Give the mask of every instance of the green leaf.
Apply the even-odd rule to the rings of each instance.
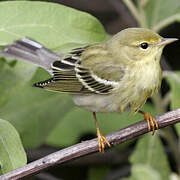
[[[26,155],[24,150],[18,133],[14,127],[7,121],[0,119],[0,164],[1,168],[0,170],[0,174],[3,174],[13,170],[26,164],[27,162],[27,160]]]
[[[131,173],[131,177],[126,179],[129,180],[146,180],[144,179],[149,180],[162,180],[162,179],[158,171],[154,169],[153,170],[150,166],[142,164],[135,164],[132,166]],[[122,179],[124,180],[127,178]]]
[[[148,23],[148,27],[156,31],[157,32],[159,31],[166,26],[167,26],[177,21],[178,23],[180,20],[180,1],[178,0],[149,0],[144,9],[145,10],[147,25]]]
[[[180,90],[180,71],[172,72],[167,72],[166,70],[165,75],[165,77],[167,80],[170,86],[171,90],[171,110],[173,110],[179,108],[180,108],[180,92],[179,94]]]
[[[167,71],[163,74],[165,74],[165,77],[169,84],[171,89],[171,102],[170,106],[171,110],[173,110],[179,108],[180,108],[180,92],[179,94],[180,90],[180,71],[174,72],[169,72]],[[180,125],[179,123],[175,125],[176,128],[180,136]]]
[[[0,85],[1,83],[0,90],[1,94],[0,99],[0,106],[3,106],[11,97],[15,95],[14,93],[17,87],[25,85],[34,75],[36,71],[36,67],[27,63],[21,62],[16,63],[16,65],[12,67],[7,64],[6,62],[1,59],[0,60]]]
[[[104,41],[107,37],[103,27],[97,19],[87,13],[83,12],[58,4],[54,3],[40,2],[16,1],[9,1],[5,2],[1,2],[0,5],[0,45],[6,45],[13,42],[12,41],[16,39],[20,39],[26,36],[35,39],[51,49],[55,49],[68,43],[82,44],[86,44]]]
[[[150,134],[146,134],[148,135],[143,136],[143,138],[139,140],[136,146],[136,148],[134,152],[130,158],[130,162],[137,168],[137,167],[135,166],[140,164],[141,166],[148,167],[143,170],[145,172],[144,174],[150,173],[151,170],[153,176],[155,177],[159,177],[158,173],[159,175],[160,173],[161,179],[165,180],[169,180],[170,170],[170,169],[165,152],[164,151],[162,144],[159,138],[158,134],[156,134],[153,136]],[[139,177],[141,175],[140,173],[138,176],[137,171],[135,177]],[[141,170],[138,168],[139,174],[140,172]],[[149,167],[149,171],[147,170]],[[153,170],[154,172],[154,173],[152,172]]]
[[[64,114],[68,113],[70,111],[73,104],[69,97],[67,95],[45,91],[42,89],[31,87],[33,83],[29,81],[26,85],[22,85],[12,87],[11,94],[9,97],[4,97],[9,100],[1,107],[0,117],[9,121],[13,124],[21,135],[23,143],[26,148],[35,147],[41,144],[46,138],[49,134],[51,130],[55,127],[57,122],[62,118]],[[42,71],[45,71],[39,69],[36,75],[32,81],[37,81],[38,78],[44,77]],[[6,87],[7,85],[7,89],[9,85],[7,82]],[[8,72],[5,73],[8,74]]]
[[[48,138],[47,141],[48,144],[56,146],[68,146],[73,144],[77,142],[83,134],[92,133],[96,134],[96,130],[94,122],[92,113],[80,108],[74,107],[72,111],[65,115],[63,119],[59,122]],[[121,113],[117,114],[111,113],[97,113],[97,117],[99,126],[104,135],[125,127],[138,121],[143,119],[142,115],[138,114],[134,115],[131,115],[127,113]],[[147,103],[142,109],[155,115],[155,110],[151,105]]]

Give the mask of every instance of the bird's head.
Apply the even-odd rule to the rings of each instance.
[[[151,61],[155,60],[159,61],[162,53],[163,48],[168,44],[178,40],[179,39],[173,38],[164,38],[162,37],[158,34],[148,29],[142,28],[128,28],[126,29],[121,31],[112,37],[107,43],[107,47],[110,48],[112,53],[118,58],[127,60],[131,62],[144,61]]]

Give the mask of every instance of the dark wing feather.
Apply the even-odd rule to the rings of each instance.
[[[103,82],[103,80],[101,81],[99,77],[98,81],[95,77],[94,78],[88,69],[76,66],[78,67],[74,68],[76,69],[76,75],[83,85],[88,89],[96,93],[102,94],[106,94],[110,92],[111,92],[111,91],[114,87],[112,85],[105,83],[105,79]]]
[[[111,84],[105,83],[107,81],[94,78],[88,68],[81,67],[79,61],[81,54],[87,47],[83,47],[85,48],[79,48],[73,49],[70,53],[70,55],[61,60],[53,62],[52,65],[53,76],[51,79],[41,82],[35,84],[36,87],[41,87],[48,90],[65,92],[81,94],[86,93],[92,93],[105,94],[110,93],[113,88],[114,88]]]

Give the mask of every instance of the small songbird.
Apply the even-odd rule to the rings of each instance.
[[[96,117],[96,113],[117,112],[129,111],[132,113],[138,112],[144,115],[148,126],[148,130],[154,133],[157,128],[158,130],[158,123],[149,113],[141,111],[140,109],[146,101],[148,97],[151,97],[160,87],[162,79],[162,71],[160,65],[160,60],[163,48],[168,44],[178,40],[175,38],[164,38],[150,30],[142,28],[128,28],[119,32],[106,42],[73,49],[67,54],[59,54],[51,51],[42,46],[41,44],[28,38],[15,41],[13,44],[6,47],[0,53],[1,56],[10,56],[19,59],[25,60],[41,67],[48,71],[53,77],[49,79],[35,84],[35,86],[48,90],[62,92],[66,92],[72,95],[73,100],[76,105],[93,112],[93,114],[96,126],[99,146],[99,151],[103,153],[106,144],[110,147],[111,145],[99,129]]]

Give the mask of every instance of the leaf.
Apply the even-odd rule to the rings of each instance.
[[[1,94],[0,99],[0,106],[3,106],[14,94],[14,92],[16,88],[17,87],[25,85],[34,75],[36,71],[36,67],[32,65],[28,65],[28,63],[19,62],[13,67],[9,66],[6,62],[0,59],[0,85],[1,83],[0,90]]]
[[[180,92],[179,94],[180,90],[180,71],[170,72],[166,71],[165,73],[165,77],[169,84],[171,89],[171,110],[172,110],[176,109],[180,107]]]
[[[62,118],[64,114],[68,113],[71,109],[73,105],[71,100],[67,95],[45,91],[42,89],[31,87],[30,83],[25,86],[14,87],[14,93],[13,91],[14,96],[11,96],[11,98],[1,109],[0,116],[12,123],[16,128],[21,135],[24,146],[27,148],[35,147],[41,144],[46,138],[49,134],[51,130],[55,127],[57,122]],[[37,73],[38,78],[40,73]]]
[[[80,138],[83,134],[92,133],[96,134],[96,130],[93,118],[92,113],[80,108],[74,107],[72,111],[65,115],[63,119],[59,122],[55,128],[49,136],[47,140],[47,143],[51,145],[58,146],[68,146],[77,143]],[[115,113],[117,114],[111,113],[97,113],[97,117],[99,126],[104,135],[125,127],[138,121],[143,119],[142,115],[138,114],[134,115],[131,115],[127,113]],[[144,105],[143,110],[150,112],[152,112],[152,114],[155,114],[155,110],[151,105],[147,103],[148,104]]]
[[[157,173],[154,173],[154,176],[158,177],[158,173],[160,174],[162,180],[169,180],[170,170],[169,164],[168,163],[167,158],[160,140],[158,135],[156,133],[153,137],[151,134],[146,134],[148,135],[143,136],[143,138],[139,140],[136,146],[136,148],[134,152],[131,156],[130,158],[130,162],[135,166],[140,164],[141,166],[148,167],[149,169],[150,170],[155,172],[156,171]],[[142,170],[145,171],[146,173],[150,173],[150,171],[149,170],[148,172],[146,167],[146,170]],[[136,171],[136,177],[140,175],[142,174],[140,174],[138,175]]]
[[[165,74],[165,77],[169,84],[171,89],[171,102],[170,106],[171,110],[173,110],[179,108],[180,108],[180,92],[179,94],[180,90],[180,71],[173,72],[169,72],[167,71],[163,74]],[[180,136],[180,125],[179,123],[175,125],[176,128]]]
[[[46,46],[51,49],[55,49],[68,43],[86,44],[104,41],[107,37],[103,27],[97,19],[87,13],[76,10],[59,4],[54,3],[40,2],[16,1],[8,1],[6,2],[1,2],[0,5],[0,45],[6,45],[13,42],[12,41],[16,39],[20,39],[26,36],[34,39],[40,42]]]
[[[18,133],[14,127],[7,121],[0,119],[0,164],[1,168],[0,170],[0,174],[3,174],[13,170],[26,164],[27,162],[27,158],[23,147]]]
[[[145,180],[143,179],[150,180],[162,180],[161,176],[160,176],[159,172],[154,169],[153,170],[150,166],[141,164],[136,164],[132,166],[131,173],[131,177],[126,179],[129,180]],[[127,178],[122,179],[124,180]]]
[[[167,1],[161,0],[149,0],[144,9],[145,9],[146,18],[149,29],[150,28],[156,31],[157,32],[159,31],[166,26],[167,26],[177,21],[178,23],[180,20],[180,1],[178,0],[165,0]]]

